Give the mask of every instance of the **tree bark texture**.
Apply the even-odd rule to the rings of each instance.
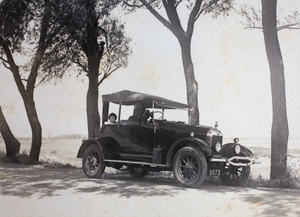
[[[13,159],[16,158],[16,154],[18,154],[20,149],[20,142],[15,138],[10,129],[2,112],[1,105],[0,107],[0,131],[3,139],[5,143],[6,149],[6,156]]]
[[[273,114],[271,136],[271,172],[270,176],[271,180],[279,179],[283,177],[286,172],[287,160],[287,149],[289,132],[288,125],[286,104],[285,83],[284,70],[283,61],[280,48],[277,31],[276,16],[277,0],[262,0],[262,20],[263,30],[265,45],[266,52],[269,64],[270,72],[271,83],[272,103]]]
[[[88,69],[89,85],[87,93],[87,112],[88,130],[88,134],[89,138],[95,138],[99,132],[100,126],[100,118],[98,106],[98,100],[99,95],[98,84],[99,66],[101,57],[102,57],[103,47],[99,47],[98,40],[97,42],[98,36],[98,20],[96,14],[95,8],[96,2],[93,0],[91,0],[86,3],[86,9],[89,15],[87,18],[87,38],[86,43],[82,46],[86,48],[84,51],[87,57],[88,61]]]
[[[181,47],[183,65],[186,82],[187,102],[190,107],[189,114],[189,123],[194,125],[198,125],[200,121],[199,119],[200,113],[199,115],[198,100],[198,84],[195,78],[194,73],[194,69],[191,54],[191,48],[190,50],[191,44],[191,40],[188,38],[182,38],[184,39],[179,39]]]
[[[42,129],[37,113],[34,100],[32,96],[30,95],[27,96],[23,98],[25,105],[27,116],[31,127],[32,133],[32,140],[30,152],[29,156],[32,162],[37,162],[39,159],[40,151],[42,144]]]
[[[92,64],[90,65],[89,66],[89,81],[87,95],[87,108],[86,106],[87,112],[88,130],[88,134],[89,138],[96,138],[100,128],[100,118],[98,106],[98,98],[99,94],[98,89],[98,67]],[[91,56],[90,59],[94,59]]]

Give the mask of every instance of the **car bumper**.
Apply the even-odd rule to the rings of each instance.
[[[209,159],[210,162],[215,163],[227,163],[233,166],[239,167],[244,166],[249,166],[253,164],[260,164],[261,162],[259,160],[247,157],[239,156],[232,156],[234,157],[226,158],[219,158],[221,159],[213,158]]]

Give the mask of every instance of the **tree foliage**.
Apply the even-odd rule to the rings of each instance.
[[[5,67],[11,71],[20,94],[23,100],[27,116],[31,127],[32,135],[32,142],[29,156],[32,162],[38,161],[42,142],[42,129],[38,117],[34,100],[34,91],[37,83],[37,79],[40,74],[40,68],[44,69],[45,64],[48,60],[44,54],[51,53],[53,48],[59,46],[60,41],[55,39],[64,37],[66,31],[64,31],[66,18],[61,6],[62,6],[63,0],[47,0],[43,1],[33,0],[3,0],[0,5],[1,14],[0,19],[0,40],[1,50],[0,57]],[[15,56],[24,55],[28,58],[27,64],[23,66],[16,62]]]
[[[21,47],[21,43],[23,42],[25,36],[26,30],[33,16],[34,10],[31,10],[33,2],[29,0],[10,0],[12,1],[3,0],[0,4],[0,32],[1,36],[12,42],[12,50],[20,51]],[[35,4],[33,8],[38,8]]]
[[[117,7],[120,2],[116,0],[112,1],[106,1],[84,0],[80,1],[76,0],[66,0],[63,4],[63,10],[67,18],[66,21],[67,34],[61,39],[60,44],[57,48],[52,50],[54,54],[55,52],[63,62],[59,61],[49,61],[45,68],[50,78],[56,77],[60,78],[64,75],[66,66],[70,66],[70,64],[74,64],[79,67],[79,75],[83,72],[88,75],[89,71],[88,62],[88,55],[91,49],[88,45],[89,41],[94,41],[94,46],[97,47],[97,50],[103,52],[100,57],[101,61],[99,71],[99,85],[112,73],[121,67],[127,67],[127,59],[131,52],[129,46],[130,39],[125,36],[124,26],[117,17],[112,16],[112,11]],[[89,39],[88,27],[89,23],[93,27],[94,36]],[[45,55],[50,58],[55,56],[51,53]]]
[[[90,114],[88,119],[96,122],[100,122],[100,117],[97,118],[98,108],[94,105],[98,103],[98,86],[109,76],[119,68],[127,65],[127,57],[130,53],[129,44],[129,40],[124,34],[124,25],[120,23],[116,17],[112,17],[111,11],[121,2],[117,0],[109,1],[83,0],[79,1],[75,0],[46,0],[42,1],[36,0],[2,0],[0,10],[0,33],[2,48],[0,57],[4,65],[9,69],[13,70],[14,77],[18,88],[23,98],[25,105],[29,105],[27,96],[31,96],[32,107],[25,110],[35,111],[33,96],[34,88],[39,84],[54,79],[61,79],[69,67],[79,66],[79,74],[84,71],[89,78],[89,83],[96,83],[93,88],[89,88],[87,111]],[[28,60],[26,64],[22,65],[16,63],[14,57],[15,53],[25,56]],[[33,113],[34,118],[27,112],[28,119],[38,120],[36,112]],[[98,132],[99,123],[92,127],[94,132]],[[94,109],[89,109],[91,104]]]
[[[117,9],[117,7],[121,1],[116,0],[112,1],[107,1],[85,0],[80,1],[74,0],[66,0],[68,19],[66,24],[68,36],[68,40],[66,41],[72,42],[72,46],[66,52],[62,53],[62,57],[76,65],[77,65],[80,72],[85,72],[89,81],[89,85],[87,95],[87,116],[89,137],[96,137],[100,127],[100,117],[98,109],[98,87],[103,81],[119,68],[127,66],[127,58],[130,53],[129,44],[130,40],[124,34],[124,25],[120,22],[119,18],[112,15],[112,11]],[[57,76],[56,73],[50,72],[47,74]],[[64,73],[64,70],[55,70],[58,72]],[[60,68],[61,64],[57,66]]]

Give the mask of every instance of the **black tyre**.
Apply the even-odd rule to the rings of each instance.
[[[93,145],[88,146],[84,152],[82,162],[83,170],[87,177],[92,178],[100,178],[101,176],[104,172],[105,168],[102,150],[101,150],[99,146],[95,144],[91,144]]]
[[[135,178],[141,178],[145,177],[148,173],[149,172],[142,167],[129,167],[128,170],[130,175]]]
[[[189,187],[193,188],[201,186],[202,184],[205,180],[207,172],[207,163],[205,158],[203,154],[198,148],[192,147],[184,147],[177,152],[173,160],[173,172],[177,182],[181,185],[185,187]]]
[[[231,186],[240,186],[244,184],[247,180],[250,174],[250,166],[243,167],[239,167],[228,165],[230,166],[225,166],[225,175],[220,176],[220,179],[223,184]]]

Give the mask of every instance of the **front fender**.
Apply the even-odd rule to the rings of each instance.
[[[200,149],[206,157],[211,156],[212,151],[210,147],[207,143],[202,140],[196,138],[192,138],[188,137],[189,138],[184,138],[179,140],[172,145],[167,154],[166,161],[166,165],[167,167],[171,167],[173,158],[177,152],[177,151],[186,146],[192,145]]]
[[[90,139],[86,140],[83,140],[83,142],[79,149],[77,156],[77,158],[82,158],[85,150],[89,145],[93,144],[97,144],[102,151],[103,147],[103,142],[102,142],[98,139]]]
[[[240,154],[236,154],[235,151],[235,143],[228,143],[224,145],[223,145],[220,152],[222,157],[230,158],[231,157],[235,156],[239,156],[254,157],[253,153],[248,148],[244,146],[239,144],[241,148],[241,150]]]

